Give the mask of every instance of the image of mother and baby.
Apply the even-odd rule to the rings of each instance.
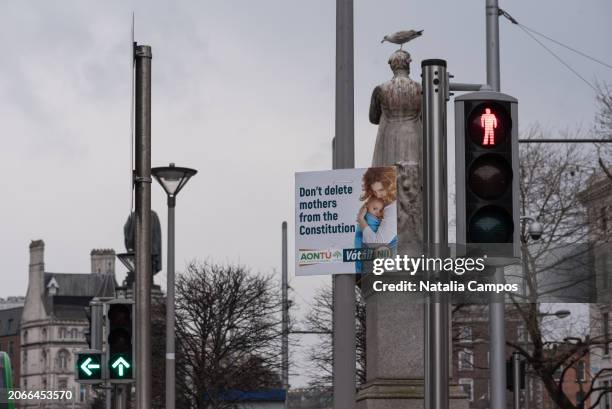
[[[367,169],[362,178],[362,193],[360,200],[364,202],[357,215],[357,227],[355,235],[355,248],[376,247],[383,245],[388,248],[397,248],[397,179],[395,167],[376,167]],[[363,263],[359,261],[356,264],[356,272],[363,272]]]

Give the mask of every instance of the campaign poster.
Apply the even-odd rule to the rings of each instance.
[[[376,258],[394,256],[397,248],[397,172],[395,167],[374,167],[357,169],[344,169],[310,172],[300,172],[295,174],[295,269],[296,275],[353,274],[363,272],[365,263]]]

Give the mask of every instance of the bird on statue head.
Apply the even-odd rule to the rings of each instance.
[[[424,30],[418,30],[420,31],[412,30],[408,30],[406,31],[399,31],[395,33],[389,35],[385,35],[381,43],[386,42],[384,41],[390,42],[396,44],[400,44],[400,49],[402,49],[404,43],[406,43],[416,38],[421,36]]]

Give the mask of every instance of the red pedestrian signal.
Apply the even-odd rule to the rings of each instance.
[[[519,252],[518,233],[518,147],[517,116],[517,100],[507,95],[495,92],[475,92],[455,98],[456,135],[457,229],[457,243],[465,245],[487,255],[503,257],[517,257]]]
[[[493,101],[486,101],[473,108],[468,118],[468,127],[467,131],[472,142],[483,148],[492,148],[500,145],[506,142],[509,138],[512,126],[511,116],[505,107],[500,103]]]

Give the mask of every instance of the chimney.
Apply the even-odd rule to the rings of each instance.
[[[91,258],[91,274],[108,274],[115,275],[115,251],[112,249],[93,249],[90,254]]]
[[[33,294],[42,295],[44,292],[44,249],[45,245],[43,240],[32,240],[29,246],[30,255],[29,272],[29,280],[28,287]]]

